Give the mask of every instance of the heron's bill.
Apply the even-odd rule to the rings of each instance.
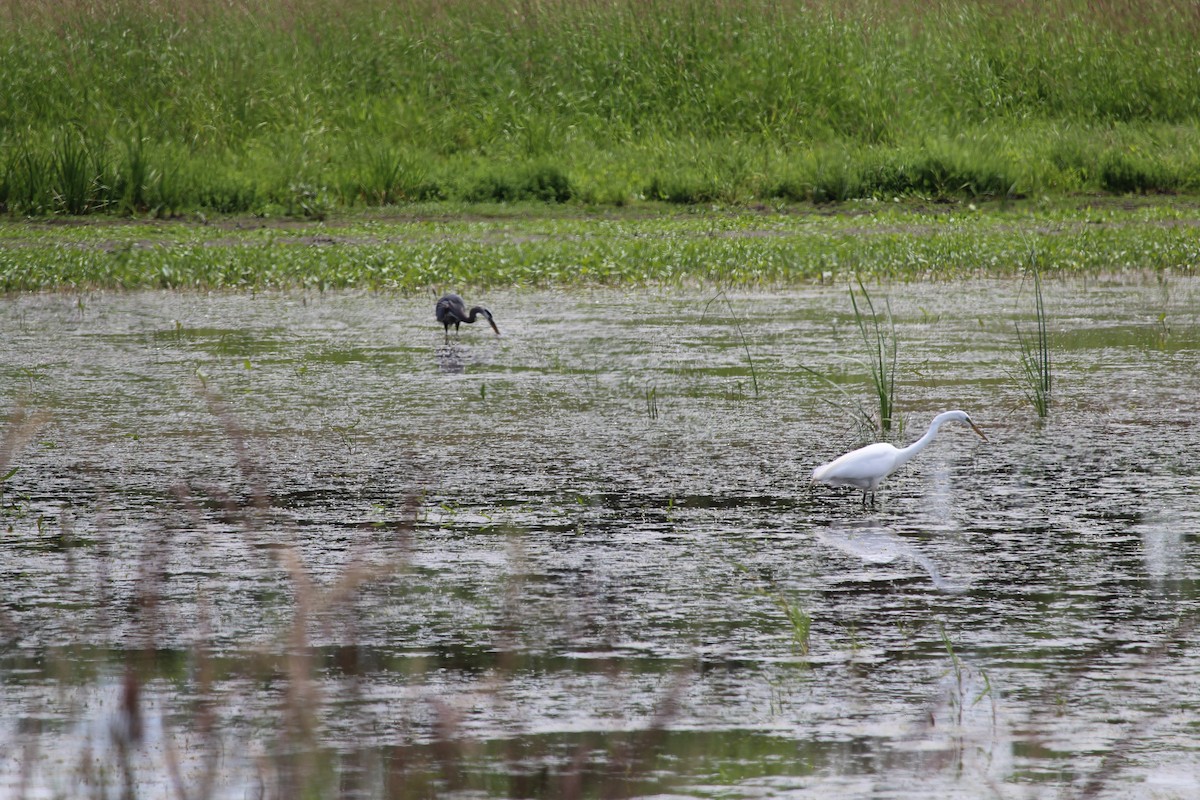
[[[968,421],[968,423],[973,430],[986,442],[990,441],[981,429],[972,421]]]
[[[489,323],[496,335],[500,335],[500,332],[497,326],[493,320],[489,318]]]

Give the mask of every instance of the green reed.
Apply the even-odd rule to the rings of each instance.
[[[1036,316],[1036,330],[1034,334],[1027,335],[1014,323],[1020,350],[1020,371],[1018,375],[1022,390],[1040,418],[1044,418],[1048,415],[1051,402],[1052,370],[1046,312],[1043,297],[1040,273],[1036,264],[1036,256],[1031,256],[1030,267],[1034,289]]]
[[[705,314],[711,304],[719,299],[724,299],[727,308],[731,316],[743,350],[746,356],[751,383],[755,397],[759,397],[760,391],[753,356],[748,342],[739,320],[736,315],[731,300],[725,292],[721,291],[706,303]]]
[[[624,204],[645,198],[684,203],[772,200],[834,201],[863,197],[1004,197],[1083,190],[1125,192],[1200,190],[1200,22],[1188,0],[1094,6],[1082,0],[1043,5],[954,0],[943,3],[730,0],[716,4],[695,0],[559,0],[515,6],[504,1],[260,0],[236,4],[123,0],[103,4],[0,1],[0,75],[0,209],[18,213],[245,211],[310,213],[306,195],[323,196],[332,208],[444,199]],[[55,160],[65,146],[85,154],[66,171]]]
[[[799,604],[791,600],[780,591],[775,591],[772,598],[779,609],[785,616],[791,629],[794,645],[801,655],[808,655],[810,646],[812,619],[811,615]]]
[[[882,320],[860,276],[857,281],[862,297],[862,308],[852,286],[850,294],[856,324],[868,355],[867,362],[872,386],[878,407],[880,432],[885,435],[890,434],[894,427],[899,427],[899,421],[895,416],[896,373],[898,360],[898,350],[895,327],[889,302],[885,297],[886,315]]]
[[[795,649],[802,656],[806,656],[810,653],[812,622],[812,617],[802,604],[789,598],[773,579],[737,560],[730,560],[731,566],[750,580],[748,591],[770,601],[783,615],[787,622]]]

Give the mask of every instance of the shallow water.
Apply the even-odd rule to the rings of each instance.
[[[627,794],[704,797],[1195,797],[1200,791],[1197,747],[1200,491],[1200,280],[1133,277],[1046,284],[1056,382],[1052,415],[1041,422],[1019,389],[1015,321],[1032,326],[1030,286],[1014,281],[879,286],[896,319],[905,441],[915,438],[938,410],[966,408],[991,440],[952,424],[865,509],[858,492],[808,484],[812,468],[861,442],[852,407],[870,403],[861,341],[845,286],[731,295],[669,291],[489,294],[503,337],[469,326],[447,344],[432,317],[433,299],[356,293],[35,295],[0,300],[0,389],[6,408],[26,410],[1,500],[0,795],[65,796],[129,780],[151,797],[184,785],[192,796],[240,797],[289,788],[285,752],[310,754],[309,782],[343,796],[559,796]],[[127,713],[132,674],[140,714]],[[308,613],[301,633],[290,628],[300,606]],[[334,595],[367,569],[370,581]]]

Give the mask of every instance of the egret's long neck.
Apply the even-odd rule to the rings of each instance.
[[[899,450],[895,462],[897,468],[910,460],[933,441],[939,428],[942,423],[941,419],[935,418],[926,433],[918,440],[906,447]]]

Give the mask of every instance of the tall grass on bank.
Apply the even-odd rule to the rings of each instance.
[[[254,0],[234,4],[124,0],[105,3],[0,2],[0,209],[19,214],[111,212],[171,214],[188,210],[277,213],[432,200],[523,200],[622,204],[645,198],[684,203],[777,200],[829,201],[872,196],[1003,197],[1070,191],[1147,192],[1200,190],[1200,21],[1190,0],[1098,4],[1073,0],[1048,5],[956,0],[943,2],[706,0],[564,0],[516,5],[498,0],[354,0]]]
[[[1030,259],[1029,272],[1032,276],[1036,314],[1036,333],[1027,335],[1018,324],[1014,323],[1020,351],[1020,370],[1017,377],[1024,394],[1041,418],[1048,417],[1051,400],[1052,372],[1046,312],[1043,297],[1040,271],[1034,254]]]

